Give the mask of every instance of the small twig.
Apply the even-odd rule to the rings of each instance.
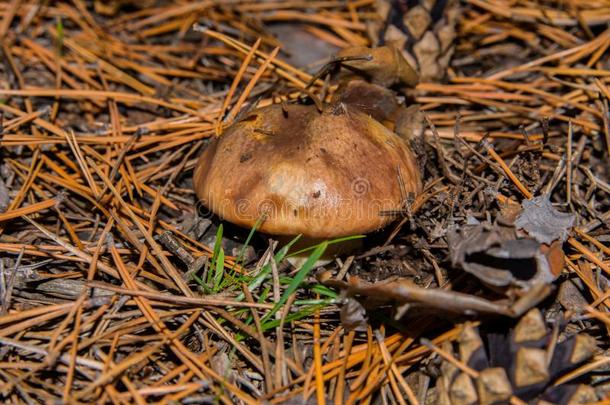
[[[460,179],[454,174],[451,171],[447,164],[445,157],[445,152],[440,141],[440,137],[437,130],[435,126],[428,115],[429,114],[424,114],[424,117],[433,134],[435,146],[436,153],[444,176],[452,183],[456,185],[460,183]]]
[[[13,288],[14,288],[17,277],[17,273],[19,272],[20,268],[21,261],[23,257],[25,249],[22,248],[11,271],[10,276],[6,285],[3,289],[4,294],[2,297],[2,305],[0,309],[0,316],[6,314],[10,306],[10,302],[12,297]],[[4,273],[3,278],[4,280]]]
[[[531,199],[533,196],[530,192],[521,182],[515,175],[509,167],[499,155],[495,151],[490,143],[486,142],[484,146],[487,152],[491,155],[494,160],[498,163],[505,173],[517,187],[522,194],[528,199]]]

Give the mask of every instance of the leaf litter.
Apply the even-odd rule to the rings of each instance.
[[[608,8],[607,1],[512,3],[467,0],[446,19],[460,19],[450,47],[429,48],[437,38],[447,41],[441,24],[414,26],[423,10],[410,13],[406,23],[417,31],[433,26],[434,33],[418,36],[403,32],[398,10],[368,2],[193,2],[82,2],[41,3],[18,0],[0,4],[2,55],[0,70],[2,180],[8,196],[0,224],[0,288],[4,311],[0,318],[0,394],[5,402],[197,402],[278,403],[294,401],[434,403],[444,395],[461,395],[484,404],[495,386],[514,404],[532,397],[558,403],[579,393],[580,402],[602,400],[607,394],[608,355],[609,193],[610,136],[608,126]],[[436,52],[426,80],[403,96],[429,119],[412,137],[426,181],[424,194],[409,199],[391,227],[367,237],[363,250],[352,257],[339,257],[320,273],[308,266],[295,275],[284,259],[289,252],[256,232],[248,244],[255,254],[239,257],[249,233],[220,223],[196,204],[190,179],[197,154],[231,117],[256,105],[307,100],[302,90],[330,55],[296,68],[284,61],[285,51],[299,54],[299,41],[288,41],[276,58],[268,57],[284,40],[266,28],[285,23],[321,41],[320,49],[378,45],[392,39],[410,50],[413,59]],[[478,333],[489,361],[478,367],[461,345]],[[534,318],[537,337],[515,344],[516,331]],[[319,79],[307,90],[320,98],[336,90]],[[578,339],[585,343],[575,362],[568,359]],[[207,28],[202,32],[191,29],[196,22]],[[162,242],[169,231],[175,244]],[[239,98],[249,82],[249,97]],[[475,334],[466,321],[479,324]],[[60,205],[55,198],[67,192]]]

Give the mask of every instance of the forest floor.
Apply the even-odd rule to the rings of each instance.
[[[295,268],[287,259],[293,252],[268,235],[221,221],[198,202],[192,184],[193,170],[207,143],[258,104],[305,103],[332,93],[337,87],[321,78],[306,86],[334,52],[346,47],[378,45],[374,32],[383,24],[372,0],[342,1],[35,1],[0,1],[0,399],[4,403],[305,403],[524,403],[532,401],[587,403],[605,400],[608,394],[610,327],[610,1],[462,0],[449,69],[440,81],[424,81],[400,94],[408,104],[418,104],[426,123],[412,144],[423,174],[424,192],[408,198],[393,224],[364,238],[363,246],[318,268],[314,264],[328,243],[312,246],[310,259]]]

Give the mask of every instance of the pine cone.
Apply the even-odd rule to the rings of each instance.
[[[406,59],[417,69],[423,82],[440,81],[444,78],[454,51],[456,34],[456,26],[460,10],[459,0],[378,0],[377,11],[381,19],[370,27],[371,31],[379,34],[370,36],[379,39],[377,45],[392,43],[400,49],[402,49]]]
[[[442,375],[437,381],[438,403],[451,405],[462,404],[480,404],[507,403],[512,395],[530,403],[561,404],[578,404],[592,402],[597,400],[595,391],[591,386],[568,383],[556,386],[554,384],[560,377],[588,361],[593,355],[596,349],[595,341],[591,336],[581,333],[567,338],[551,348],[553,334],[547,327],[539,309],[532,309],[512,328],[505,334],[494,331],[483,332],[469,325],[464,329],[459,339],[456,357],[479,374],[476,380],[447,361],[443,362],[441,366]],[[449,351],[453,351],[449,342],[444,348]]]

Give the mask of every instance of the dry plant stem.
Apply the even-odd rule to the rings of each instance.
[[[591,250],[584,246],[584,245],[574,238],[569,238],[568,243],[581,253],[590,261],[601,269],[608,274],[610,274],[610,266],[597,257]]]
[[[93,281],[87,284],[92,288],[98,288],[116,292],[122,294],[137,297],[145,297],[165,302],[174,303],[180,305],[203,307],[213,306],[232,307],[242,307],[266,309],[270,309],[274,306],[272,304],[256,303],[251,303],[217,298],[201,298],[193,297],[175,296],[140,290],[128,289]]]
[[[419,405],[419,402],[411,389],[404,379],[396,366],[393,362],[390,354],[386,346],[385,347],[383,336],[376,330],[376,338],[379,345],[385,366],[390,368],[391,372],[390,377],[390,383],[397,399],[400,401],[404,393],[412,405]],[[399,392],[396,382],[398,382],[403,391],[404,392]]]
[[[438,159],[439,159],[444,176],[450,181],[454,184],[459,184],[460,180],[456,176],[449,168],[445,159],[445,152],[440,141],[440,137],[433,123],[428,115],[424,114],[425,119],[433,134],[435,147]]]
[[[90,255],[76,248],[54,235],[45,228],[28,217],[23,217],[47,237],[71,253],[87,263],[93,263],[93,257]],[[98,261],[97,266],[100,270],[118,279],[120,274],[115,269],[104,263]],[[149,273],[149,277],[155,281],[163,283],[162,280]],[[149,289],[146,285],[137,282],[142,288]]]
[[[373,351],[374,349],[371,326],[367,327],[367,338],[366,353],[362,367],[362,368],[358,377],[353,383],[351,388],[353,392],[348,399],[348,403],[354,401],[356,392],[363,384],[366,380],[371,364]]]
[[[277,60],[272,63],[277,66],[276,72],[284,78],[290,81],[298,87],[300,88],[304,88],[306,83],[311,79],[312,76],[300,70],[296,69],[282,61]],[[202,31],[204,34],[220,40],[233,47],[242,53],[247,54],[250,47],[236,40],[214,31],[204,28]],[[256,56],[263,60],[268,59],[268,55],[260,51],[255,51]]]
[[[209,121],[208,116],[200,113],[192,109],[151,97],[136,95],[128,93],[112,92],[89,90],[61,90],[39,89],[17,90],[8,90],[0,89],[0,95],[11,96],[27,96],[56,97],[72,99],[90,99],[104,101],[110,99],[125,103],[147,103],[167,108],[198,117],[205,121]],[[60,129],[40,119],[36,119],[33,121],[46,129],[54,128],[54,134],[62,134]],[[4,106],[2,109],[15,111]]]
[[[71,353],[72,360],[69,366],[68,375],[67,373],[66,383],[63,394],[63,400],[67,401],[70,396],[71,391],[75,372],[77,351],[78,345],[78,337],[80,333],[81,322],[82,312],[82,307],[79,305],[77,310],[75,323],[74,325],[74,329],[72,333],[72,340],[73,340],[70,353]],[[84,300],[85,296],[83,293],[81,300]]]
[[[229,113],[225,121],[229,124],[236,117],[238,113],[242,108],[243,104],[262,75],[277,55],[280,48],[276,47],[269,55],[264,61],[248,83],[238,99],[234,106]]]
[[[216,136],[219,136],[221,133],[222,122],[226,111],[232,99],[236,89],[242,78],[251,60],[260,45],[262,39],[258,38],[244,59],[232,82],[231,86],[228,91],[218,116],[216,126],[215,128],[216,132]]]
[[[347,362],[348,358],[351,353],[352,346],[355,335],[355,331],[351,331],[344,336],[344,342],[343,346],[346,354],[343,358],[343,362],[341,366],[340,371],[337,377],[337,384],[335,392],[334,402],[337,404],[342,404],[344,399],[345,381],[345,375],[347,366]]]
[[[320,345],[320,324],[319,311],[317,311],[314,318],[313,342],[314,362],[314,369],[316,390],[316,400],[318,404],[324,405],[325,403],[324,381],[323,381],[321,368],[322,362],[322,355]]]
[[[218,382],[222,382],[222,377],[198,361],[188,349],[177,339],[178,333],[171,334],[166,326],[156,315],[152,308],[146,299],[142,298],[136,298],[136,301],[143,314],[157,331],[162,333],[164,337],[163,343],[169,344],[172,351],[188,365],[190,369],[201,378],[212,378]],[[111,244],[110,249],[125,284],[130,288],[135,287],[135,283],[126,269],[116,249]],[[253,403],[250,397],[235,387],[229,386],[229,390],[247,403]],[[85,391],[81,391],[76,397],[78,399],[82,398],[93,390],[91,385]],[[147,354],[143,358],[147,357],[159,348],[162,344],[157,344],[151,349],[147,350]],[[199,315],[199,311],[195,313]]]
[[[252,307],[251,311],[255,324],[259,336],[259,340],[261,343],[262,359],[264,371],[266,388],[267,394],[273,390],[273,382],[272,371],[270,362],[269,353],[260,320],[260,318],[256,310]],[[245,285],[241,288],[248,302],[253,303],[253,298],[248,288]]]
[[[18,348],[38,354],[46,356],[49,353],[46,350],[34,345],[30,345],[10,338],[0,337],[0,343],[9,346]],[[76,358],[77,364],[87,367],[93,370],[100,371],[103,369],[103,363],[95,361],[80,356]],[[69,364],[71,360],[69,355],[65,354],[60,356],[58,360],[65,364]]]
[[[555,386],[562,384],[564,384],[585,374],[589,372],[600,368],[610,363],[610,357],[606,356],[597,356],[592,362],[581,367],[567,374],[555,382]]]
[[[20,265],[24,252],[23,247],[20,251],[14,266],[10,273],[10,277],[7,281],[5,278],[6,274],[4,271],[4,262],[2,262],[0,269],[2,272],[2,295],[3,293],[2,302],[0,308],[0,315],[5,315],[10,305],[13,290],[18,271],[20,270]]]
[[[163,264],[163,269],[180,290],[188,297],[192,297],[193,296],[192,292],[174,267],[169,261],[166,256],[162,254],[162,250],[148,231],[144,227],[137,216],[135,214],[124,201],[110,181],[91,160],[90,162],[96,173],[102,178],[117,200],[127,212],[132,221],[138,228],[150,246],[151,246],[152,252],[158,259],[161,264]]]
[[[284,309],[281,311],[281,315],[277,329],[279,333],[278,335],[275,349],[276,353],[276,376],[277,386],[280,386],[288,384],[288,375],[286,367],[288,360],[286,356],[285,344],[283,334],[283,330],[287,317],[296,297],[297,296],[293,294],[286,302]],[[271,263],[275,263],[273,257],[271,257]]]
[[[572,148],[573,132],[572,123],[570,120],[568,129],[566,161],[566,199],[569,205],[571,203],[572,176]]]
[[[12,0],[10,4],[7,12],[4,17],[0,26],[0,39],[4,39],[15,16],[21,0]]]
[[[317,373],[320,373],[315,367],[315,358],[314,361],[314,367],[308,371],[304,389],[306,393],[306,397],[308,398],[315,392],[317,393],[320,382],[319,382]],[[325,342],[320,345],[320,356],[325,356],[333,342],[338,342],[339,336],[342,331],[341,327],[335,329],[325,341]],[[313,327],[308,328],[307,330],[315,334],[315,321]],[[314,386],[310,390],[310,386],[312,381],[314,381]]]
[[[353,347],[351,352],[347,357],[347,369],[351,369],[355,366],[364,362],[363,367],[368,368],[368,362],[370,361],[371,339],[369,337],[369,343]],[[402,354],[396,359],[396,363],[407,363],[422,357],[429,353],[429,349],[424,346],[418,346],[410,351]],[[323,365],[324,379],[328,380],[338,375],[343,365],[343,359],[339,359]],[[442,342],[455,340],[460,332],[460,328],[455,328],[450,331],[443,334],[433,340],[434,343],[438,345]],[[404,340],[404,336],[399,333],[385,339],[385,343],[392,352],[399,346],[399,342]],[[302,376],[290,382],[290,386],[303,382],[307,376]],[[301,388],[296,388],[291,393],[298,394],[304,390]],[[347,356],[343,352],[342,356]],[[289,387],[283,387],[284,390]]]
[[[490,144],[486,144],[485,148],[492,157],[500,166],[504,171],[509,178],[526,198],[531,199],[533,196],[525,187],[521,182],[514,174],[512,171],[500,156],[498,155]]]

